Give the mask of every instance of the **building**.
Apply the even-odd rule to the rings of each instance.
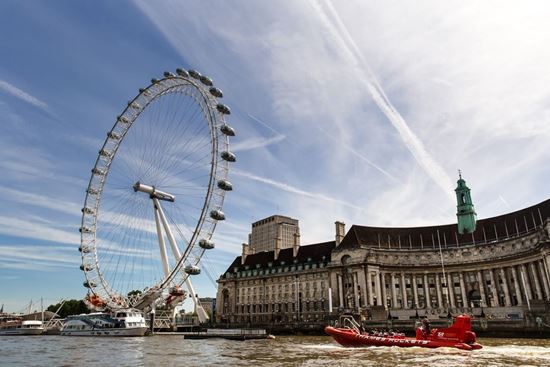
[[[344,223],[336,222],[335,241],[251,254],[245,253],[235,259],[218,281],[217,308],[217,321],[225,323],[267,325],[296,325],[303,322],[309,325],[317,323],[319,327],[342,312],[352,312],[368,320],[389,320],[406,323],[420,316],[446,321],[449,316],[466,312],[488,321],[484,325],[494,329],[535,327],[535,321],[550,325],[550,199],[536,205],[511,213],[491,218],[468,222],[463,228],[465,234],[460,234],[457,224],[404,228],[388,228],[353,225],[344,236]],[[473,206],[463,214],[474,217]]]
[[[198,300],[200,304],[211,319],[213,316],[213,311],[215,308],[216,299],[215,298],[207,297],[201,297],[203,298],[198,298]]]
[[[300,238],[299,221],[289,217],[279,215],[276,215],[257,221],[252,224],[252,230],[248,237],[248,242],[247,253],[250,254],[267,251],[278,251],[292,247],[296,244],[299,246],[300,242]]]

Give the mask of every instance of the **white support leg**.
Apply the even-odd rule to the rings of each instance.
[[[153,197],[153,201],[159,213],[162,224],[166,233],[173,253],[178,263],[181,258],[181,254],[178,247],[177,246],[175,239],[168,223],[166,219],[165,215],[158,199]]]
[[[206,322],[209,318],[208,315],[198,300],[195,293],[194,289],[188,276],[185,282],[188,288],[195,306],[195,312],[196,312],[200,322],[202,323]]]
[[[164,275],[167,276],[169,275],[169,266],[168,262],[166,249],[162,232],[157,204],[155,201],[153,201],[154,207],[156,226],[157,234],[158,236],[159,246],[161,257],[163,267]]]

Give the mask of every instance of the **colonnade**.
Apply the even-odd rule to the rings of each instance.
[[[334,294],[338,299],[340,307],[354,309],[378,305],[396,309],[427,309],[465,307],[506,307],[526,305],[530,307],[530,301],[535,300],[550,301],[550,256],[545,256],[536,260],[521,263],[465,270],[455,268],[447,268],[444,275],[442,269],[438,271],[404,271],[370,265],[356,266],[351,269],[352,276],[344,276],[340,274],[332,274],[331,280],[337,280],[338,291]],[[344,268],[346,273],[350,273],[349,269]]]

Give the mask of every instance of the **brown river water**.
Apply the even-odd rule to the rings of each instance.
[[[179,335],[157,335],[143,338],[117,338],[38,336],[0,337],[0,366],[197,366],[416,366],[472,367],[477,366],[550,366],[550,339],[500,339],[478,338],[479,342],[484,345],[483,349],[470,352],[447,348],[432,349],[387,347],[345,348],[338,345],[330,337],[316,336],[279,336],[274,340],[233,341],[218,339],[196,340],[185,340]]]

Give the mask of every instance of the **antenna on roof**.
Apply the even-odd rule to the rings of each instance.
[[[461,171],[459,168],[458,170],[459,178],[462,179],[461,175]]]

